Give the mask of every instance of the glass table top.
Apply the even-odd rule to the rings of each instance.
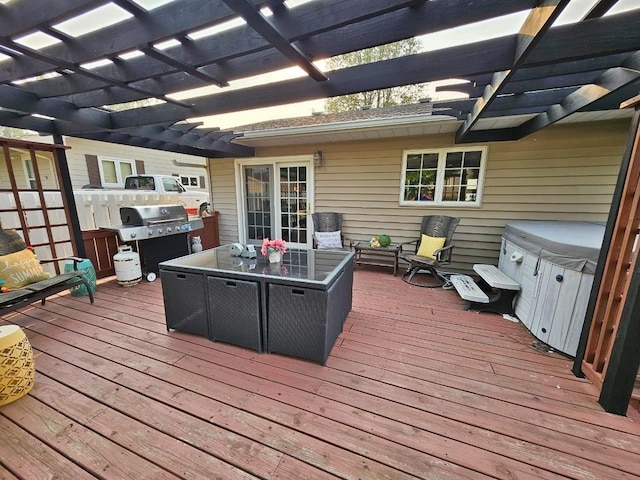
[[[278,263],[269,263],[266,257],[261,254],[260,249],[256,247],[256,258],[251,258],[232,256],[230,246],[224,245],[222,246],[160,263],[160,268],[176,269],[194,271],[206,271],[264,277],[264,276],[301,281],[325,283],[330,282],[333,276],[342,269],[346,262],[353,258],[353,253],[348,251],[288,249],[286,254],[282,256],[282,261]]]

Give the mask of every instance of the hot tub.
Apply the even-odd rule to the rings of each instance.
[[[533,335],[556,350],[575,357],[579,342],[596,266],[605,228],[604,224],[592,222],[562,221],[515,221],[507,224],[503,233],[499,264],[499,269],[521,284],[521,291],[516,299],[515,312],[517,316]]]

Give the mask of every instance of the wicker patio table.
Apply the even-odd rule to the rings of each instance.
[[[205,336],[214,341],[220,341],[264,352],[285,354],[325,363],[352,305],[353,253],[347,251],[305,250],[289,249],[280,263],[271,263],[258,252],[256,258],[233,257],[229,244],[161,263],[160,270],[164,299],[167,328]]]

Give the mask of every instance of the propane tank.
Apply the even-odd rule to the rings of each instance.
[[[124,245],[118,247],[118,253],[114,255],[113,260],[116,277],[119,285],[127,287],[137,285],[142,278],[142,272],[139,254],[132,250],[131,246]]]

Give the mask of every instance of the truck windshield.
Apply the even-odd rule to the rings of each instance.
[[[155,191],[155,183],[153,177],[130,177],[125,179],[125,189],[131,189],[148,190]]]

